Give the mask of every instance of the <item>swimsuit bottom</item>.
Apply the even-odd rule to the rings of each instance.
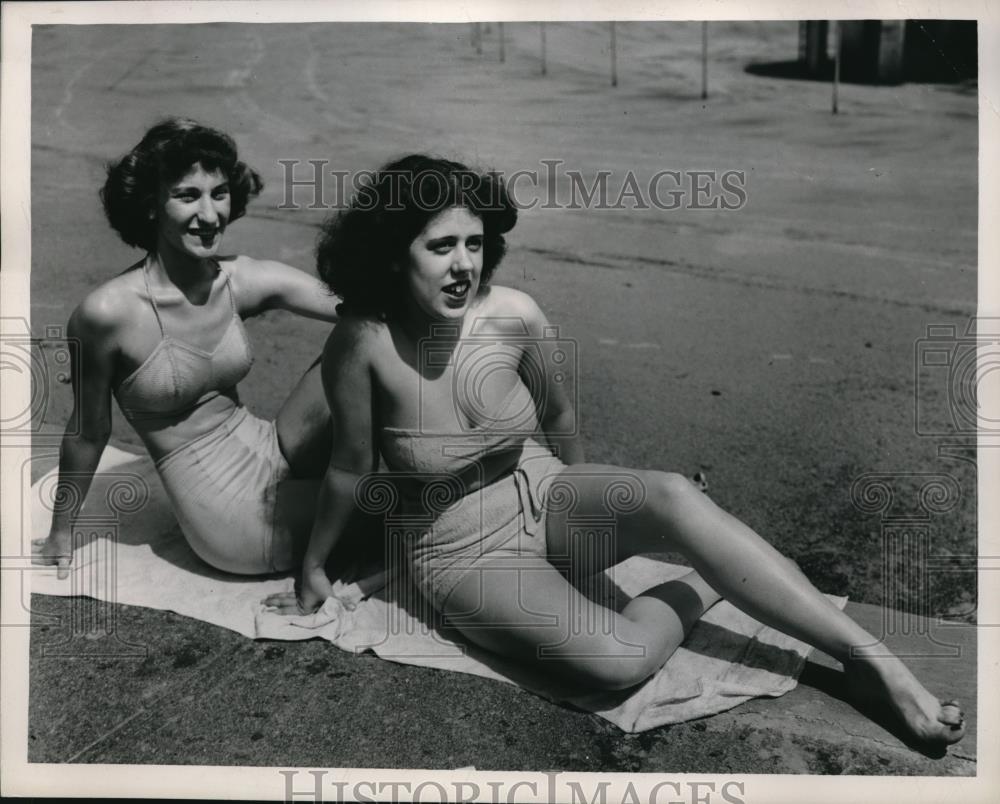
[[[525,441],[518,463],[514,469],[493,482],[456,500],[428,518],[425,507],[407,506],[412,516],[409,522],[397,522],[394,529],[402,538],[412,580],[423,595],[437,610],[442,611],[449,596],[461,579],[471,572],[486,571],[491,562],[499,562],[508,567],[520,557],[544,558],[546,554],[545,503],[551,485],[566,465],[539,443],[530,438]]]
[[[290,467],[280,450],[274,422],[258,419],[241,406],[218,427],[173,451],[156,462],[156,467],[171,502],[182,531],[194,552],[207,563],[220,570],[238,574],[263,574],[285,571],[297,565],[296,545],[306,545],[312,527],[319,484],[319,479],[298,479],[290,476]]]

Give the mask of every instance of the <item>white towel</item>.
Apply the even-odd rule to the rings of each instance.
[[[464,642],[429,606],[400,605],[419,596],[403,580],[378,573],[351,583],[334,582],[335,594],[317,612],[303,617],[286,617],[265,609],[260,601],[269,594],[293,589],[292,575],[257,578],[231,576],[208,567],[186,546],[150,458],[107,448],[82,513],[90,523],[86,539],[76,548],[69,578],[57,579],[55,568],[31,572],[33,594],[81,595],[118,603],[167,610],[239,632],[247,637],[286,640],[322,638],[347,651],[370,650],[388,660],[474,674],[517,684],[536,693],[600,715],[626,731],[635,732],[722,712],[756,696],[778,697],[794,688],[810,646],[764,626],[724,601],[709,610],[661,670],[640,687],[621,692],[578,693],[536,676],[529,669]],[[607,571],[596,584],[595,593],[620,603],[650,586],[684,575],[690,569],[639,555]],[[32,487],[32,537],[45,536],[51,519],[50,501],[56,478],[54,469]],[[847,598],[830,598],[842,609]]]

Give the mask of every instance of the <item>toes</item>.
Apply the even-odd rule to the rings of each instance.
[[[937,739],[948,744],[956,742],[964,737],[965,729],[965,721],[963,712],[958,701],[954,700],[940,701],[941,709],[937,719],[942,726],[937,735]]]
[[[959,712],[943,712],[938,718],[939,722],[949,727],[953,730],[964,726],[965,720],[963,713]]]
[[[964,712],[961,710],[959,702],[954,700],[941,701],[941,711],[938,717],[939,722],[949,726],[953,729],[958,728],[964,724]]]

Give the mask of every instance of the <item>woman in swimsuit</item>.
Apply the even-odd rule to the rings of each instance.
[[[252,368],[253,356],[241,319],[272,309],[286,309],[311,318],[336,321],[336,303],[318,279],[282,263],[218,254],[227,225],[244,215],[249,199],[263,188],[259,175],[239,159],[234,141],[226,134],[184,119],[168,119],[151,128],[133,150],[110,167],[101,195],[108,221],[126,243],[148,252],[142,260],[90,293],[71,315],[67,334],[81,344],[79,362],[71,367],[80,431],[67,430],[61,446],[55,511],[49,536],[35,543],[35,563],[59,565],[59,577],[66,577],[71,558],[73,526],[110,435],[112,395],[152,456],[186,538],[196,553],[213,567],[234,573],[255,574],[286,570],[298,563],[311,525],[318,483],[325,465],[330,419],[316,365],[300,381],[272,423],[258,419],[241,406],[236,386]]]
[[[319,252],[319,273],[343,300],[342,319],[325,346],[321,370],[336,433],[297,592],[269,596],[265,603],[289,616],[315,610],[331,593],[324,560],[342,534],[351,508],[389,501],[402,531],[411,579],[426,598],[472,642],[571,680],[602,688],[626,688],[644,681],[664,663],[705,610],[723,597],[762,622],[813,645],[841,661],[854,692],[888,702],[914,737],[932,744],[952,744],[964,735],[964,720],[956,702],[939,703],[898,659],[821,594],[798,569],[751,529],[721,509],[682,475],[585,463],[570,402],[560,379],[566,362],[539,306],[525,293],[490,283],[517,215],[499,179],[444,160],[413,155],[385,167],[325,229]],[[649,589],[615,613],[583,596],[574,582],[630,556],[650,552],[680,552],[695,568],[685,578]],[[615,515],[614,539],[603,540],[572,524],[610,515]],[[380,454],[392,472],[393,488],[387,495],[386,478],[373,474]]]

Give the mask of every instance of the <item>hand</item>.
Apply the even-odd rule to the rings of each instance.
[[[300,616],[310,614],[319,609],[327,599],[333,595],[333,588],[323,569],[320,569],[303,574],[298,591],[271,594],[263,600],[265,606],[276,609],[277,613],[287,616]]]
[[[46,566],[57,566],[57,578],[63,579],[69,576],[70,568],[72,561],[72,532],[60,530],[51,532],[46,538],[32,540],[32,564]]]

